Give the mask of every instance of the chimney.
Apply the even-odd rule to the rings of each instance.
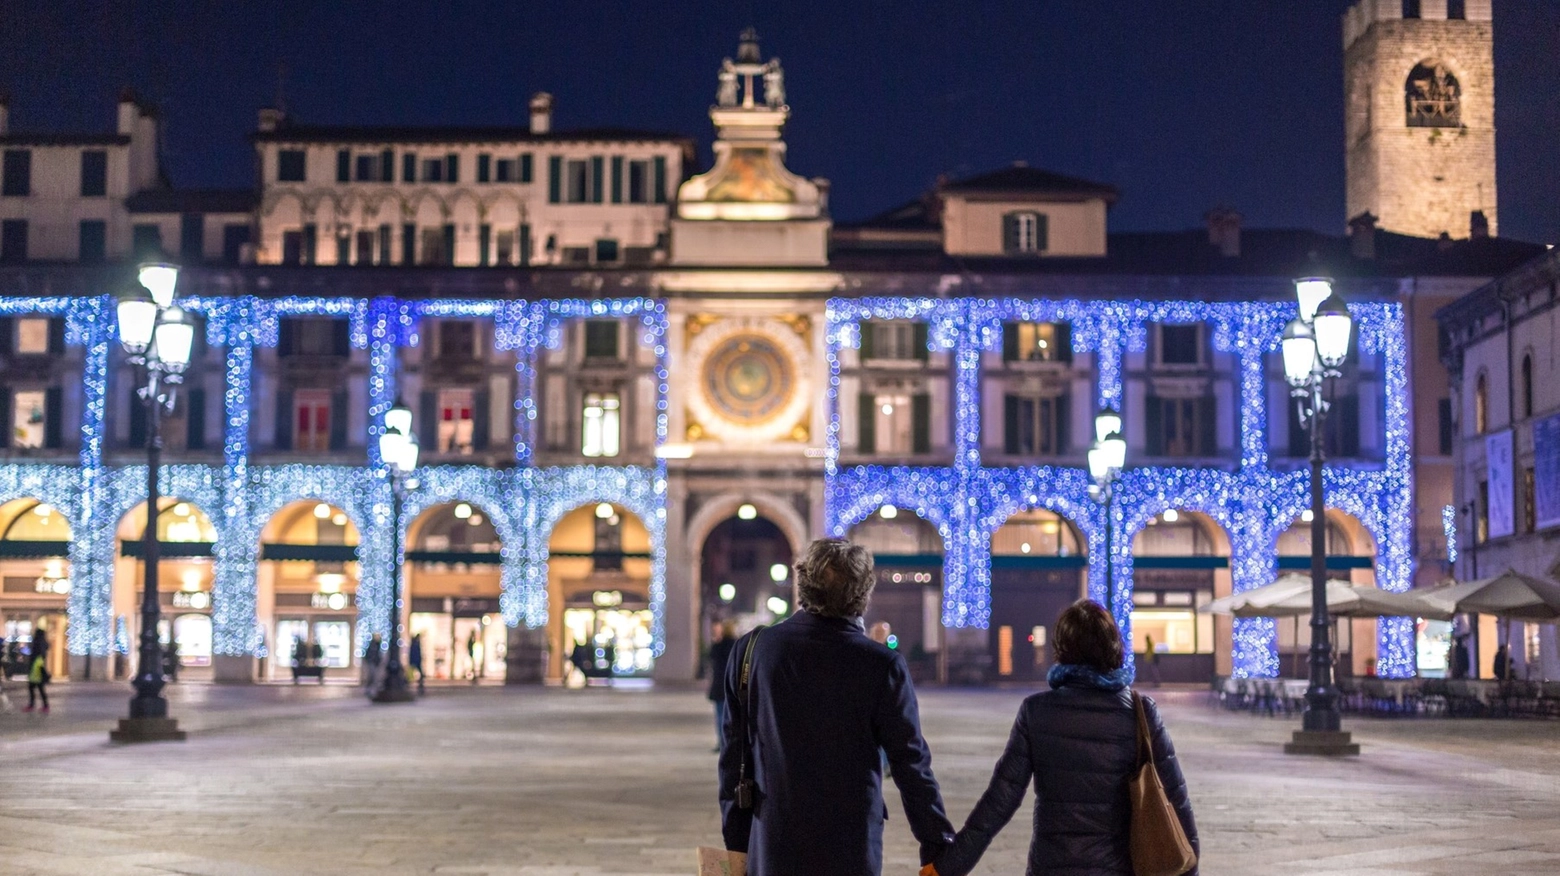
[[[284,112],[276,108],[261,108],[258,113],[257,128],[259,132],[274,132],[281,126],[285,118]]]
[[[546,134],[551,132],[551,127],[553,103],[553,96],[546,92],[538,92],[532,96],[529,103],[530,115],[530,133],[535,134]]]
[[[136,94],[131,88],[126,87],[121,90],[118,101],[117,120],[117,133],[123,136],[129,136],[133,134],[135,125],[142,113]]]
[[[1470,226],[1469,235],[1470,239],[1484,239],[1490,236],[1488,216],[1481,210],[1471,211],[1470,218]]]
[[[1208,228],[1209,243],[1217,248],[1223,257],[1238,257],[1241,253],[1241,214],[1229,207],[1216,207],[1203,216]]]
[[[7,92],[0,91],[0,136],[4,136],[9,134],[9,111],[10,97]]]
[[[1366,260],[1372,260],[1376,259],[1375,237],[1377,218],[1367,210],[1352,219],[1348,222],[1349,232],[1349,238],[1351,254],[1357,259]]]

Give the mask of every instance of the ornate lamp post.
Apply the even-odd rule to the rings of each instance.
[[[138,662],[128,716],[109,735],[115,742],[182,741],[186,735],[168,715],[168,705],[164,695],[163,657],[158,630],[160,619],[158,515],[159,494],[158,483],[162,447],[161,418],[174,410],[177,388],[190,361],[195,325],[174,300],[179,268],[171,264],[155,263],[141,266],[138,276],[141,288],[122,295],[117,306],[119,336],[130,363],[138,368],[141,385],[137,393],[147,409],[147,482],[146,521],[142,540],[144,580]]]
[[[411,431],[412,411],[399,401],[385,414],[385,429],[379,440],[380,453],[392,486],[392,549],[391,554],[393,591],[388,602],[388,622],[382,683],[371,699],[376,703],[413,702],[414,696],[408,683],[400,655],[400,601],[403,590],[402,577],[405,569],[399,561],[401,551],[400,522],[405,494],[418,485],[410,474],[415,470],[420,449],[416,437]]]
[[[1330,406],[1326,396],[1331,381],[1341,376],[1338,369],[1348,354],[1353,324],[1345,303],[1333,290],[1330,279],[1311,278],[1295,281],[1300,315],[1286,326],[1281,343],[1285,376],[1295,398],[1301,424],[1310,429],[1311,448],[1310,459],[1312,612],[1308,686],[1302,727],[1284,747],[1287,753],[1332,755],[1359,754],[1359,747],[1341,727],[1338,693],[1334,683],[1329,614],[1326,599],[1326,524],[1322,469],[1325,461],[1324,425]]]
[[[1095,423],[1097,440],[1087,454],[1089,471],[1095,482],[1089,494],[1105,508],[1105,555],[1106,599],[1113,604],[1116,599],[1113,576],[1113,524],[1114,486],[1125,463],[1126,443],[1121,433],[1122,421],[1119,413],[1107,408],[1097,415]],[[1114,611],[1114,605],[1106,606]]]

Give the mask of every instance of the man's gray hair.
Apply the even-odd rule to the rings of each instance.
[[[805,611],[827,617],[856,618],[864,613],[876,581],[872,556],[866,548],[841,539],[828,538],[813,541],[794,565],[799,606]]]

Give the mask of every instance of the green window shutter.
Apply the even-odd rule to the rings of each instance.
[[[486,266],[490,264],[490,248],[492,232],[492,228],[490,224],[481,224],[479,227],[479,265]]]
[[[667,202],[666,184],[667,180],[667,164],[664,156],[656,156],[653,160],[653,173],[652,194],[653,202],[658,204]]]
[[[522,266],[527,266],[531,263],[533,242],[531,228],[529,224],[522,224],[519,229],[519,264]]]
[[[205,407],[206,398],[204,388],[196,387],[189,390],[186,395],[186,448],[190,450],[200,450],[205,449]]]
[[[1354,393],[1337,399],[1338,415],[1335,419],[1339,433],[1335,452],[1339,457],[1358,457],[1360,450],[1359,396]]]
[[[1199,427],[1198,449],[1200,456],[1212,456],[1218,454],[1217,423],[1218,419],[1216,398],[1211,395],[1198,401],[1196,409],[1198,415]]]
[[[864,362],[875,358],[873,343],[873,323],[868,320],[863,320],[858,324],[859,342],[859,359]]]
[[[411,223],[407,223],[402,226],[402,250],[401,263],[405,265],[413,265],[416,261],[416,226]]]
[[[491,179],[491,156],[487,154],[480,154],[477,159],[477,183],[488,183]]]
[[[12,417],[11,413],[13,402],[11,390],[7,387],[0,386],[0,423],[4,423],[4,427],[0,429],[0,447],[10,446],[12,430],[11,423]],[[139,399],[132,389],[132,403],[135,407],[140,405]]]
[[[419,421],[414,426],[414,431],[420,431],[422,435],[428,436],[430,443],[428,450],[436,450],[438,446],[437,440],[438,418],[437,393],[431,390],[425,390],[421,393],[419,407]]]
[[[277,348],[279,357],[293,355],[295,351],[296,325],[292,318],[283,318],[278,320],[278,343]]]
[[[485,450],[489,444],[489,425],[490,421],[489,402],[489,393],[485,390],[478,390],[473,393],[472,417],[473,415],[472,444],[474,450]]]
[[[533,182],[534,174],[534,161],[532,153],[527,152],[520,155],[519,181],[522,183],[529,183]]]
[[[605,180],[604,161],[603,156],[593,156],[590,161],[591,174],[590,189],[590,199],[592,203],[603,203],[604,197],[604,184]]]
[[[876,452],[875,431],[875,424],[876,404],[874,396],[867,392],[862,392],[858,397],[858,450],[863,454],[872,454]]]
[[[1019,399],[1015,396],[1009,394],[1004,396],[1004,453],[1010,455],[1016,455],[1020,453]]]
[[[63,354],[65,350],[66,326],[64,317],[49,317],[47,324],[47,332],[46,349],[48,353],[58,355]]]
[[[146,406],[133,386],[129,393],[129,423],[127,447],[140,448],[146,445],[148,437],[148,420]]]
[[[549,169],[549,202],[554,204],[561,203],[562,199],[563,173],[563,162],[561,156],[551,156],[548,161]]]
[[[1056,398],[1054,402],[1056,428],[1055,455],[1064,455],[1069,451],[1071,438],[1071,399],[1069,394],[1064,393]]]
[[[1056,340],[1058,360],[1065,363],[1073,363],[1073,352],[1070,323],[1061,322],[1056,324]]]
[[[614,155],[611,161],[611,202],[615,204],[623,202],[623,157]]]
[[[402,182],[407,183],[414,183],[417,179],[417,156],[413,153],[404,153],[402,157]]]
[[[1034,214],[1036,225],[1036,253],[1042,253],[1048,251],[1048,215],[1041,213]]]
[[[289,389],[280,389],[276,397],[275,440],[275,447],[279,450],[291,450],[293,445],[293,433],[294,419],[296,415],[293,405],[293,392]]]
[[[336,172],[337,182],[342,183],[348,182],[352,179],[350,173],[351,167],[351,155],[349,150],[342,149],[337,151],[337,165]]]
[[[381,181],[387,183],[393,182],[394,178],[394,154],[393,150],[386,149],[381,152],[379,168]]]
[[[459,155],[451,153],[446,155],[445,177],[443,181],[449,183],[455,183],[459,182]]]
[[[13,320],[9,317],[0,317],[0,354],[8,354],[13,350],[14,326]],[[4,428],[0,428],[0,434],[10,427],[7,424]]]
[[[1018,216],[1010,213],[1003,216],[1002,224],[1003,242],[1003,251],[1010,254],[1017,253],[1019,249]]]
[[[1151,394],[1145,398],[1145,426],[1147,434],[1147,456],[1152,457],[1160,457],[1164,456],[1163,401],[1159,398]]]
[[[456,225],[452,224],[445,224],[443,227],[443,264],[448,265],[454,265],[455,255]]]
[[[1291,400],[1286,406],[1288,410],[1288,444],[1287,448],[1288,456],[1303,460],[1309,456],[1309,431],[1301,422],[1298,406]]]
[[[926,454],[931,452],[930,424],[930,396],[925,393],[919,393],[912,396],[912,453],[917,454]]]
[[[344,358],[350,357],[351,353],[350,324],[349,320],[345,318],[332,320],[333,355]]]
[[[346,389],[336,390],[332,395],[329,432],[329,449],[333,451],[345,449],[346,445],[346,428],[348,418],[347,414],[350,397]]]
[[[1003,362],[1010,362],[1018,360],[1019,327],[1017,323],[1008,322],[1003,324]]]
[[[923,322],[915,322],[912,329],[912,339],[914,357],[924,362],[929,360],[928,338],[928,324]]]
[[[62,423],[62,406],[63,394],[60,387],[50,387],[45,390],[45,414],[44,447],[50,449],[57,449],[61,447],[63,434]]]

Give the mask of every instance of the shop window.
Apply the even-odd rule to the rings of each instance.
[[[1217,413],[1215,401],[1212,397],[1164,398],[1148,396],[1145,406],[1149,457],[1209,457],[1217,454]]]
[[[306,182],[306,153],[302,150],[280,150],[278,154],[278,182]]]
[[[80,193],[82,197],[101,197],[106,195],[106,165],[107,153],[102,150],[84,150],[81,154],[81,180]]]
[[[298,390],[294,396],[293,412],[294,432],[294,448],[305,452],[321,452],[330,450],[332,393],[328,390]]]
[[[1205,351],[1203,339],[1202,325],[1198,323],[1189,324],[1161,324],[1157,326],[1158,344],[1157,343],[1158,364],[1177,366],[1199,366],[1205,364]]]
[[[591,392],[584,395],[582,410],[582,454],[587,457],[615,457],[619,455],[621,438],[620,399],[618,393],[607,393]]]
[[[927,324],[921,322],[872,320],[861,323],[861,341],[860,356],[862,360],[928,360],[927,342],[928,336]]]
[[[585,338],[585,359],[620,361],[621,355],[619,346],[620,330],[618,322],[614,320],[586,320],[584,324]]]
[[[1005,361],[1046,362],[1070,362],[1072,358],[1070,327],[1067,323],[1036,322],[1004,323],[1004,337],[1003,352]]]
[[[1212,591],[1169,589],[1159,590],[1139,589],[1134,592],[1131,619],[1135,653],[1147,653],[1151,640],[1153,652],[1160,654],[1212,654],[1214,649],[1214,633],[1211,615],[1197,612],[1197,606],[1212,601]]]
[[[182,614],[173,619],[173,637],[177,647],[176,656],[181,666],[209,666],[212,658],[212,620],[208,614]]]
[[[31,151],[26,149],[7,149],[3,155],[3,171],[0,171],[0,196],[21,197],[30,196]]]
[[[473,445],[474,409],[474,392],[469,389],[447,389],[439,391],[437,398],[438,404],[437,446],[439,452],[471,453]]]
[[[1048,250],[1048,217],[1044,214],[1033,212],[1017,212],[1003,215],[1003,251],[1010,255],[1038,255]]]
[[[1004,399],[1004,453],[1011,455],[1036,456],[1053,456],[1066,453],[1070,402],[1069,396],[1039,397],[1008,395]]]

